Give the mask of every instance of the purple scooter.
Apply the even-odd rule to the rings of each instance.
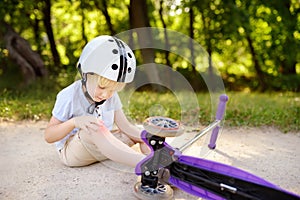
[[[178,122],[172,119],[163,117],[151,117],[146,120],[143,125],[145,130],[141,134],[143,139],[152,151],[149,155],[136,166],[135,171],[137,175],[141,176],[141,185],[146,188],[150,188],[145,192],[164,192],[164,189],[154,190],[156,188],[165,186],[160,183],[159,176],[161,171],[168,171],[168,176],[164,177],[164,181],[190,194],[207,199],[217,200],[221,199],[244,200],[248,199],[259,200],[269,200],[273,199],[288,200],[300,200],[300,197],[290,192],[286,191],[271,183],[246,171],[216,162],[194,157],[182,155],[182,152],[205,134],[212,130],[212,135],[208,146],[213,150],[216,146],[216,142],[220,126],[228,99],[227,95],[221,95],[216,116],[216,120],[198,134],[192,139],[178,149],[173,148],[165,142],[165,137],[172,137],[177,136],[183,133],[183,129]]]

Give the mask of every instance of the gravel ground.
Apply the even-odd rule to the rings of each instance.
[[[43,138],[43,131],[47,122],[20,122],[10,123],[4,122],[0,123],[0,199],[71,199],[87,199],[112,200],[123,199],[132,200],[136,199],[133,194],[133,186],[137,179],[131,168],[109,161],[104,162],[85,167],[77,168],[69,168],[64,166],[60,163],[54,146],[46,143]],[[210,151],[206,148],[208,137],[204,137],[191,147],[183,154],[202,157],[240,168],[255,174],[285,189],[300,195],[300,171],[299,167],[300,159],[300,133],[282,133],[273,127],[245,128],[224,128],[217,142],[217,147],[215,151]],[[197,133],[196,131],[188,131],[185,135],[174,139],[167,139],[172,146],[179,146]],[[175,188],[175,199],[187,199],[192,200],[197,198]]]

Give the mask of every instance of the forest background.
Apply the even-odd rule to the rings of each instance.
[[[219,71],[227,91],[262,92],[279,91],[281,96],[288,93],[290,98],[287,102],[293,101],[292,110],[292,117],[295,129],[299,130],[297,117],[300,111],[299,101],[300,81],[300,4],[298,0],[275,1],[242,0],[186,0],[127,0],[123,1],[111,0],[99,0],[95,1],[79,0],[0,0],[0,78],[1,118],[10,118],[17,113],[10,105],[18,106],[12,100],[24,97],[28,99],[30,95],[36,96],[36,101],[44,99],[54,102],[56,92],[74,81],[77,71],[75,67],[83,47],[90,40],[99,35],[114,35],[129,30],[144,27],[157,27],[179,32],[199,43],[208,53],[208,59],[214,63],[214,67]],[[166,65],[179,72],[187,79],[196,91],[207,91],[198,71],[197,62],[194,57],[192,44],[184,54],[191,57],[191,63],[182,57],[167,51],[156,49],[143,49],[135,51],[138,65],[151,62]],[[26,104],[22,118],[40,118],[30,113],[35,109],[30,104]],[[160,37],[165,41],[166,45],[171,45],[167,34],[153,35],[146,33],[150,42]],[[161,79],[164,74],[146,71],[140,72],[150,79]],[[129,45],[141,45],[139,38],[146,36],[133,33]],[[43,94],[47,90],[48,96]]]

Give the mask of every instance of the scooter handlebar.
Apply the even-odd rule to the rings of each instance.
[[[225,112],[226,106],[226,104],[229,98],[228,97],[226,94],[222,94],[221,96],[220,94],[218,108],[216,114],[216,120],[221,121],[223,118]],[[215,149],[216,145],[216,142],[218,135],[220,127],[219,125],[212,130],[212,134],[210,140],[210,142],[208,146],[211,149]]]
[[[223,94],[221,96],[220,94],[218,108],[216,114],[216,120],[222,120],[223,117],[225,112],[226,106],[226,104],[228,100],[229,99],[227,95]]]

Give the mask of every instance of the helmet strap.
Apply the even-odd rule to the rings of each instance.
[[[103,104],[106,100],[103,100],[99,102],[95,102],[90,95],[87,90],[86,84],[87,80],[87,74],[82,72],[81,68],[81,64],[79,62],[78,69],[78,70],[82,78],[81,83],[82,81],[82,89],[85,96],[88,100],[90,102],[91,102],[93,103],[89,106],[88,111],[91,115],[93,113],[95,108],[98,106]],[[94,108],[92,109],[91,109],[92,107]],[[94,105],[94,107],[92,106]]]
[[[95,102],[90,95],[87,90],[86,84],[87,80],[87,74],[82,74],[82,81],[81,79],[82,85],[82,89],[84,93],[85,96],[89,101],[94,103]]]
[[[88,111],[91,115],[90,111],[91,113],[92,112],[92,114],[96,106],[97,107],[98,105],[102,105],[106,100],[103,100],[99,102],[94,101],[92,97],[90,95],[87,90],[86,84],[87,80],[87,74],[83,73],[85,74],[82,74],[82,81],[81,79],[82,85],[82,89],[85,96],[88,100],[90,102],[92,102],[91,106],[89,106]],[[94,105],[94,108],[93,108],[91,112],[91,109],[90,107],[93,105]]]

